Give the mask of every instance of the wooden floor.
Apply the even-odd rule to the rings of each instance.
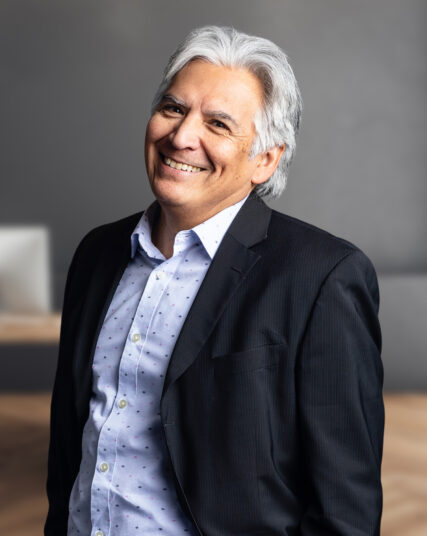
[[[0,395],[0,536],[41,536],[47,505],[44,489],[48,438],[49,399],[47,395]],[[384,509],[381,536],[427,536],[427,395],[388,395],[386,399],[386,428],[383,463]]]
[[[386,427],[382,470],[384,495],[384,510],[381,535],[386,536],[427,536],[427,396],[414,395],[398,396],[386,396]]]

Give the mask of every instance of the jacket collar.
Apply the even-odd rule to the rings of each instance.
[[[247,200],[231,225],[227,232],[243,245],[249,248],[253,246],[267,237],[267,233],[272,211],[256,193],[252,191]]]

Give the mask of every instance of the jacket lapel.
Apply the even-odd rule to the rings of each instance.
[[[171,357],[164,384],[163,397],[171,384],[177,380],[194,361],[208,338],[232,296],[248,273],[259,259],[258,255],[249,248],[267,237],[267,230],[271,215],[271,211],[256,194],[251,193],[227,231],[219,247],[185,321]]]

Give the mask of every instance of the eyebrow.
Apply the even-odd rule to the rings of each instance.
[[[202,113],[206,116],[227,121],[233,124],[234,126],[239,127],[239,124],[232,116],[225,112],[218,110],[207,110]],[[188,105],[183,101],[170,94],[166,94],[162,97],[161,102],[165,101],[170,101],[176,104],[185,108],[188,108]]]
[[[176,104],[185,107],[187,107],[184,101],[182,101],[174,96],[169,94],[165,94],[161,99],[160,103],[166,100],[169,101],[171,101]]]

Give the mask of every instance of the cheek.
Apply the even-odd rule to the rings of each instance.
[[[222,169],[223,172],[237,167],[242,160],[242,156],[240,152],[240,147],[238,147],[232,141],[227,139],[218,144],[218,140],[210,144],[206,144],[206,151],[209,157],[217,167]]]
[[[224,166],[227,170],[233,173],[237,180],[237,176],[244,175],[247,173],[247,168],[250,167],[249,157],[249,153],[247,147],[240,145],[239,146],[235,146],[231,149],[227,151],[223,151],[221,155]]]
[[[147,125],[146,134],[146,143],[154,143],[163,137],[168,134],[168,127],[167,122],[158,117],[155,114],[149,121]]]
[[[157,122],[151,119],[147,125],[145,139],[144,153],[145,155],[145,162],[147,170],[149,173],[153,171],[153,167],[155,162],[156,149],[155,144],[158,134],[158,126]]]
[[[156,143],[161,139],[167,134],[161,121],[153,117],[150,120],[147,125],[145,139],[145,154],[146,164],[150,166],[154,164],[154,160],[157,153]]]

